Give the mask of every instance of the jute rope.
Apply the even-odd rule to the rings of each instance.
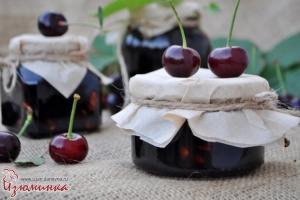
[[[52,54],[44,53],[29,54],[21,55],[18,54],[14,55],[10,55],[5,58],[1,58],[0,56],[0,69],[2,73],[2,82],[4,90],[7,93],[11,93],[15,87],[17,79],[17,69],[20,65],[20,63],[27,62],[37,61],[54,62],[58,62],[65,66],[64,62],[70,62],[78,64],[78,66],[82,66],[85,67],[92,66],[89,64],[82,64],[87,61],[87,57],[85,53],[81,52],[75,52],[77,53],[65,54],[60,54],[56,53]],[[100,76],[104,83],[110,81],[104,81],[106,80],[110,80],[110,78],[106,77],[106,76],[99,72],[96,73]]]
[[[274,92],[271,91],[267,92],[263,92],[251,98],[241,99],[240,97],[239,99],[213,100],[209,103],[188,103],[176,101],[157,100],[149,99],[141,99],[132,97],[131,102],[138,105],[162,109],[162,108],[175,109],[180,109],[201,111],[210,112],[224,111],[226,112],[240,110],[244,109],[263,110],[271,110],[295,116],[300,117],[300,111],[295,110],[291,109],[283,109],[277,107],[278,99],[278,95]]]
[[[80,63],[86,60],[86,56],[83,54],[62,55],[56,54],[47,54],[40,53],[42,54],[22,55],[11,55],[8,57],[4,58],[0,58],[0,67],[2,74],[2,82],[4,90],[7,93],[11,93],[15,87],[17,79],[17,69],[19,65],[19,63],[24,62],[36,61],[37,60],[55,62],[71,62],[78,63],[81,67]]]
[[[6,59],[12,61],[24,62],[37,61],[37,60],[55,62],[70,62],[79,63],[87,60],[87,56],[86,55],[81,53],[71,54],[65,55],[67,54],[53,54],[39,53],[41,54],[22,55],[13,55]]]
[[[15,86],[17,80],[17,76],[16,69],[18,65],[18,62],[15,62],[7,58],[0,58],[0,67],[2,78],[3,88],[6,93],[11,93]]]

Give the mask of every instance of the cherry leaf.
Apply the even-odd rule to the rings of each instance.
[[[14,161],[14,164],[20,167],[24,167],[39,166],[45,163],[45,159],[44,156],[39,156],[41,157],[37,157],[30,159],[27,160],[23,159],[25,160],[19,159],[21,160]]]
[[[218,4],[215,2],[210,2],[206,7],[205,5],[205,9],[214,13],[216,13],[220,11],[221,10],[219,4]]]

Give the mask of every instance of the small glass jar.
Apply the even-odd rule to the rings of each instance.
[[[38,138],[52,136],[53,134],[66,132],[68,128],[70,113],[73,97],[72,95],[67,99],[40,76],[30,71],[21,64],[17,69],[17,83],[15,88],[11,94],[4,93],[3,87],[1,92],[2,102],[1,106],[2,110],[2,123],[11,131],[18,132],[25,120],[26,116],[25,104],[31,107],[33,111],[33,122],[27,129],[26,134],[31,137]],[[78,103],[77,111],[74,124],[74,131],[90,131],[97,130],[101,121],[101,115],[102,109],[99,104],[99,100],[102,93],[102,86],[100,78],[90,71],[89,70],[78,87],[74,92],[81,95],[81,99]]]
[[[29,34],[17,36],[10,41],[9,52],[9,59],[16,64],[6,68],[12,71],[12,79],[17,81],[7,81],[9,78],[4,77],[2,81],[1,99],[2,117],[2,122],[10,131],[17,132],[19,131],[26,118],[26,109],[29,105],[33,112],[33,121],[26,131],[25,135],[35,138],[47,137],[56,134],[67,132],[68,128],[74,93],[80,94],[81,99],[78,103],[74,125],[74,131],[90,131],[97,130],[101,122],[101,116],[102,108],[100,105],[100,101],[102,93],[102,83],[99,75],[86,60],[86,55],[88,47],[88,42],[86,38],[79,36],[47,37]],[[10,85],[10,90],[7,89],[6,85]]]
[[[264,147],[260,146],[245,148],[241,148],[219,143],[215,143],[204,141],[193,135],[188,123],[185,123],[176,135],[174,139],[164,148],[158,148],[140,139],[136,136],[132,136],[132,158],[135,165],[144,170],[151,173],[164,176],[191,177],[214,177],[235,176],[245,174],[261,166],[264,162]]]

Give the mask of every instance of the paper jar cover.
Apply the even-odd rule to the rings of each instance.
[[[287,131],[299,125],[300,118],[272,110],[263,110],[245,109],[226,112],[222,111],[216,112],[210,112],[193,110],[179,109],[157,108],[139,105],[131,103],[125,109],[111,117],[119,127],[124,129],[131,134],[138,136],[143,140],[155,146],[163,148],[170,143],[186,120],[194,135],[197,137],[210,142],[218,142],[238,147],[246,147],[259,146],[274,142],[281,139]],[[189,78],[178,78],[170,77],[163,69],[143,75],[137,75],[130,79],[130,92],[132,97],[141,99],[162,100],[188,102],[196,102],[209,103],[214,100],[240,98],[249,98],[271,90],[268,83],[265,79],[258,76],[243,74],[241,77],[224,79],[218,78],[206,69],[201,69],[193,76]]]
[[[25,68],[42,77],[59,92],[65,97],[68,98],[78,87],[86,75],[88,69],[100,77],[105,82],[109,81],[90,64],[86,60],[86,56],[88,48],[88,42],[86,38],[81,36],[45,37],[41,35],[35,35],[25,34],[12,38],[9,45],[10,55],[9,54],[10,59],[20,62]]]

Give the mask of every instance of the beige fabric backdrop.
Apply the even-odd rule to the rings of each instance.
[[[236,26],[235,36],[241,38],[248,38],[253,40],[262,48],[267,49],[271,47],[283,38],[289,35],[300,31],[300,23],[298,23],[300,15],[300,0],[286,0],[282,1],[274,0],[243,0],[240,8],[239,15]],[[64,12],[70,21],[83,22],[95,22],[97,21],[88,15],[96,10],[98,6],[110,0],[53,0],[49,1],[33,0],[0,0],[0,54],[5,52],[8,41],[12,36],[26,32],[37,32],[36,23],[36,17],[42,12],[46,10],[56,10]],[[220,4],[222,8],[222,13],[216,14],[204,13],[202,21],[204,29],[210,37],[222,36],[226,36],[231,16],[231,11],[234,6],[234,0],[214,0]],[[76,33],[80,32],[91,37],[94,32],[91,30],[73,27],[70,31]],[[204,5],[211,0],[195,0]]]

